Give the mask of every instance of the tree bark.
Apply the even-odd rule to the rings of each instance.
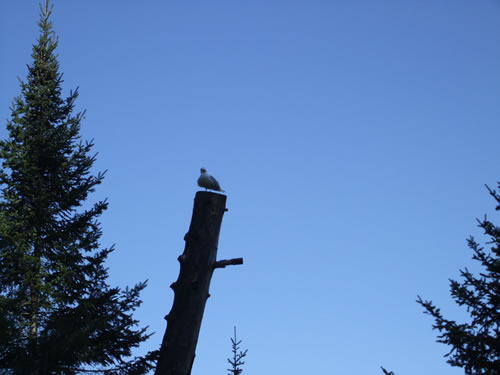
[[[190,375],[194,357],[206,301],[209,296],[209,288],[212,275],[216,265],[218,241],[227,196],[206,191],[197,191],[195,198],[192,218],[189,230],[185,237],[186,244],[183,254],[178,257],[180,264],[180,272],[177,280],[171,286],[174,292],[174,301],[170,312],[165,318],[168,322],[166,331],[163,339],[155,375]],[[238,261],[220,261],[229,264],[242,264]]]

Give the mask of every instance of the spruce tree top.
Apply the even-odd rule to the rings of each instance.
[[[71,374],[84,373],[90,370],[108,374],[144,374],[151,368],[155,353],[129,360],[132,350],[149,337],[145,328],[137,329],[132,313],[140,304],[139,294],[146,284],[140,283],[132,288],[123,290],[108,285],[105,261],[112,249],[100,249],[99,239],[102,233],[98,218],[107,207],[106,200],[82,207],[88,196],[103,179],[104,173],[90,174],[96,155],[90,155],[93,142],[82,142],[79,134],[83,113],[72,114],[79,91],[72,91],[66,99],[62,97],[62,76],[56,54],[57,41],[49,20],[52,9],[47,0],[41,10],[39,39],[33,47],[33,62],[28,67],[27,81],[21,83],[21,95],[13,100],[11,119],[7,122],[8,138],[0,143],[0,157],[3,161],[0,177],[0,368],[12,374]]]
[[[482,268],[481,272],[474,274],[467,269],[461,270],[461,281],[450,280],[450,292],[452,297],[459,306],[465,306],[470,317],[469,322],[461,323],[445,318],[440,309],[431,302],[418,297],[418,302],[424,307],[424,311],[434,318],[433,329],[439,331],[438,342],[443,343],[450,346],[450,351],[446,355],[448,363],[452,366],[463,368],[466,375],[477,375],[481,374],[500,375],[500,227],[496,225],[485,216],[483,220],[478,220],[478,225],[484,232],[488,239],[486,243],[489,248],[484,248],[472,236],[466,241],[473,254],[472,258],[480,264]],[[490,194],[496,201],[496,210],[500,211],[500,194],[496,191],[487,187]],[[500,181],[497,186],[500,190]]]

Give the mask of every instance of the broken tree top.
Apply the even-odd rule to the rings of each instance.
[[[200,169],[201,174],[199,178],[198,179],[198,186],[199,186],[203,188],[215,191],[223,192],[225,191],[220,188],[220,186],[218,182],[214,177],[207,173],[207,171],[204,167]]]
[[[206,302],[209,296],[209,287],[214,270],[231,265],[243,264],[243,258],[238,258],[223,260],[217,260],[218,241],[227,198],[225,195],[207,191],[197,191],[195,197],[192,217],[188,232],[185,236],[185,250],[178,258],[180,269],[178,279],[170,286],[174,292],[174,300],[171,310],[165,317],[168,323],[162,343],[156,369],[155,375],[190,375],[193,363]]]

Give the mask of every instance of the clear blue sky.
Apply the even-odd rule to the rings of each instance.
[[[243,374],[380,374],[380,364],[402,375],[463,374],[445,363],[446,346],[436,343],[431,320],[415,302],[417,294],[438,304],[447,316],[460,319],[467,315],[450,300],[448,278],[458,278],[460,267],[476,268],[464,238],[471,234],[483,239],[474,219],[486,213],[499,222],[483,184],[493,186],[500,178],[498,141],[500,134],[500,2],[492,0],[360,1],[70,1],[54,0],[53,26],[61,41],[58,50],[66,92],[79,86],[78,110],[88,110],[81,129],[84,140],[94,138],[98,158],[95,171],[108,169],[107,178],[91,199],[109,197],[110,207],[103,217],[103,247],[116,243],[116,252],[109,258],[110,283],[123,286],[150,279],[136,317],[156,333],[143,349],[154,349],[160,344],[166,325],[163,316],[170,311],[173,294],[168,287],[178,276],[177,256],[183,251],[200,166],[214,174],[228,194],[228,211],[224,218],[219,245],[219,259],[243,257],[246,264],[215,271],[202,326],[192,375],[226,374],[233,324],[249,351]],[[11,100],[20,93],[17,77],[25,78],[32,45],[37,39],[38,0],[8,1],[0,3],[0,138],[5,138]]]

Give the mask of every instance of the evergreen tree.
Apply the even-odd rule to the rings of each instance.
[[[418,297],[418,303],[424,307],[426,313],[431,315],[434,319],[433,329],[440,331],[437,341],[451,346],[451,350],[446,356],[450,365],[463,368],[466,375],[486,374],[493,375],[500,374],[500,227],[496,226],[485,217],[483,220],[478,220],[479,226],[489,238],[487,244],[492,246],[486,251],[472,236],[468,240],[468,245],[473,251],[473,259],[479,262],[484,270],[477,275],[472,274],[467,268],[461,271],[462,282],[450,280],[450,288],[452,297],[458,305],[466,307],[472,319],[467,323],[459,323],[455,321],[446,319],[438,308],[430,301],[425,301]],[[497,202],[496,211],[500,210],[500,194],[486,187],[490,194]]]
[[[243,360],[247,353],[247,350],[241,351],[240,348],[241,340],[237,341],[236,331],[236,327],[234,327],[234,338],[230,338],[232,347],[232,358],[228,358],[227,360],[231,366],[231,368],[226,370],[230,373],[227,375],[237,375],[241,374],[244,370],[240,367],[245,363]]]
[[[146,286],[145,282],[125,290],[107,285],[106,258],[113,249],[99,249],[101,230],[98,218],[107,207],[107,201],[100,201],[83,210],[82,205],[90,193],[102,182],[104,174],[91,175],[91,169],[96,155],[90,155],[93,142],[82,142],[79,133],[84,113],[72,114],[79,90],[71,91],[66,99],[62,97],[62,77],[54,50],[58,46],[49,19],[52,8],[46,0],[39,22],[40,36],[32,51],[33,62],[28,67],[27,81],[21,81],[21,95],[13,100],[11,119],[7,122],[8,138],[0,143],[0,157],[3,161],[0,176],[0,366],[4,374],[75,374],[88,372],[106,374],[143,374],[152,367],[155,353],[131,359],[131,350],[149,337],[145,328],[138,328],[132,313],[140,304],[139,293]]]

